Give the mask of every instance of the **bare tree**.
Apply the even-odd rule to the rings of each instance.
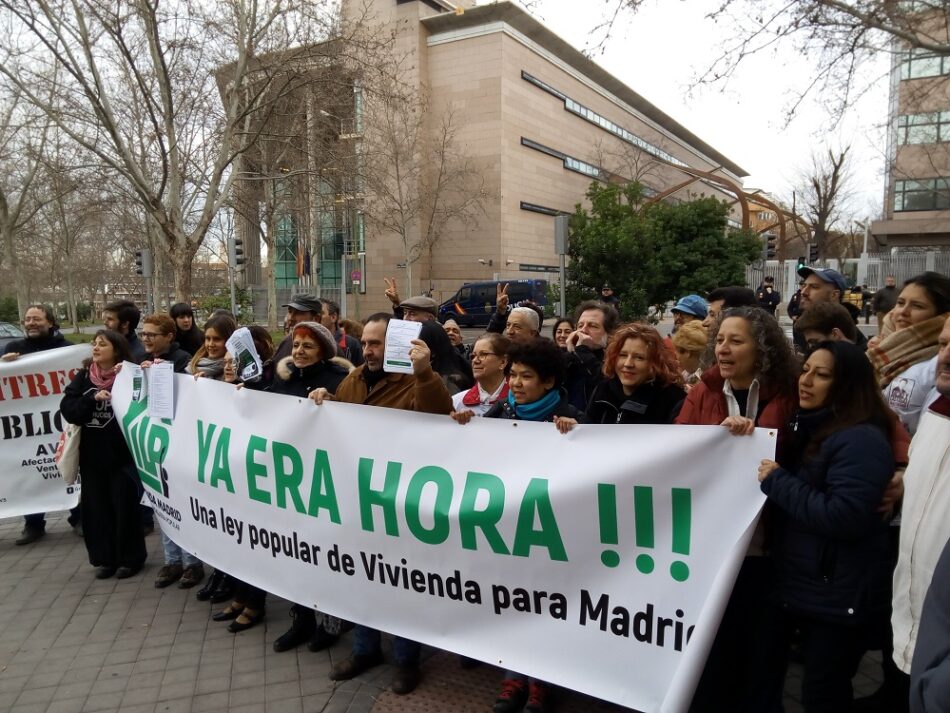
[[[19,248],[19,236],[47,201],[38,196],[34,185],[42,169],[44,152],[50,124],[33,110],[16,89],[0,99],[0,235],[3,245],[3,258],[13,279],[19,314],[23,314],[29,301],[28,284],[24,272],[20,269]]]
[[[815,72],[804,89],[797,93],[788,109],[788,118],[792,117],[804,99],[814,93],[820,93],[824,103],[838,116],[872,85],[860,77],[859,68],[870,59],[900,49],[942,56],[950,55],[950,5],[943,0],[722,0],[707,16],[710,20],[729,28],[731,39],[724,43],[718,55],[699,75],[695,84],[712,84],[728,80],[740,65],[750,57],[774,51],[778,46],[789,46],[801,55],[815,59]],[[601,38],[601,45],[606,40],[622,9],[635,12],[646,4],[646,0],[609,0],[607,18],[595,31]]]
[[[284,72],[286,65],[340,61],[360,62],[362,28],[342,28],[331,5],[317,0],[260,3],[255,0],[224,2],[133,0],[109,4],[91,0],[0,0],[9,31],[0,54],[0,75],[65,134],[117,175],[142,206],[148,218],[147,226],[173,266],[176,298],[186,300],[191,294],[191,264],[217,211],[224,205],[234,174],[231,163],[254,144],[274,99],[292,90],[298,75]],[[387,40],[378,36],[364,41],[370,45]]]
[[[836,229],[852,197],[849,168],[847,162],[849,146],[839,151],[828,150],[824,153],[813,154],[810,166],[800,180],[801,187],[793,198],[793,203],[797,202],[799,194],[802,198],[805,219],[810,223],[813,230],[813,237],[818,247],[819,258],[823,259],[831,255],[830,245],[832,232]]]
[[[426,93],[391,85],[387,91],[378,91],[367,101],[366,120],[367,131],[361,161],[365,168],[360,174],[365,191],[364,213],[367,224],[381,233],[396,234],[401,242],[406,268],[407,293],[414,291],[413,266],[423,258],[430,273],[424,279],[430,280],[433,252],[449,226],[453,224],[472,225],[484,211],[489,194],[485,187],[483,175],[458,141],[459,119],[450,107],[440,113],[432,111]]]

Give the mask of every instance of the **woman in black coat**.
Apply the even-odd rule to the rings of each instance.
[[[133,459],[111,407],[111,391],[120,363],[132,359],[126,339],[116,331],[98,330],[92,344],[93,353],[65,390],[60,409],[66,422],[81,426],[79,450],[79,469],[82,480],[81,497],[85,542],[90,562],[96,569],[95,575],[98,579],[131,577],[141,569],[147,556],[139,506],[138,477]]]
[[[656,329],[646,324],[633,323],[620,326],[612,335],[606,351],[603,372],[607,378],[594,389],[587,410],[587,416],[592,423],[653,424],[672,424],[678,414],[686,395],[673,356],[663,344],[662,339]]]
[[[799,408],[794,418],[792,444],[783,450],[782,465],[766,459],[758,469],[762,490],[780,511],[775,552],[779,576],[779,596],[790,626],[799,628],[804,662],[802,702],[806,713],[849,711],[852,699],[851,681],[863,655],[867,624],[889,605],[891,568],[888,551],[888,526],[877,511],[895,467],[889,436],[893,419],[884,402],[869,361],[858,347],[846,342],[824,342],[810,354],[799,379]]]
[[[183,303],[175,303],[169,310],[170,317],[175,321],[176,331],[174,341],[178,342],[180,348],[194,356],[204,343],[204,332],[196,325],[193,310],[190,305]]]

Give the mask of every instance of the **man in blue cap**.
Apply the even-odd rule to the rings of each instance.
[[[800,308],[803,314],[816,304],[823,302],[830,302],[843,304],[842,299],[847,288],[846,280],[841,273],[831,268],[803,267],[797,272],[804,281],[801,288]],[[801,353],[807,353],[807,345],[803,335],[798,329],[793,329],[795,345]],[[856,345],[863,349],[867,349],[867,339],[858,329],[857,334]],[[857,315],[849,310],[855,322],[857,322]]]
[[[685,323],[696,320],[704,320],[708,312],[708,304],[700,295],[692,294],[680,298],[672,309],[674,321],[674,332]]]

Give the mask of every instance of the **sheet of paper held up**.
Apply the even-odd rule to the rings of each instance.
[[[383,367],[385,372],[411,374],[413,373],[412,363],[409,353],[413,346],[410,341],[418,339],[422,326],[420,322],[392,319],[388,324],[386,335],[385,354]]]
[[[148,370],[148,413],[150,417],[157,419],[172,419],[174,414],[174,364],[170,361],[164,361],[157,363],[153,363]]]
[[[236,371],[242,381],[247,382],[257,379],[263,373],[263,366],[259,355],[254,344],[250,331],[244,326],[235,331],[225,344],[229,353],[234,356]]]
[[[147,385],[145,377],[145,370],[139,366],[131,363],[126,363],[122,368],[131,370],[132,376],[132,401],[139,401],[143,400],[147,394]]]

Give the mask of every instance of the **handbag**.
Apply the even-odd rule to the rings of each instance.
[[[58,469],[67,485],[75,484],[78,478],[79,468],[79,450],[81,431],[81,426],[73,424],[67,424],[58,442],[54,457]]]

